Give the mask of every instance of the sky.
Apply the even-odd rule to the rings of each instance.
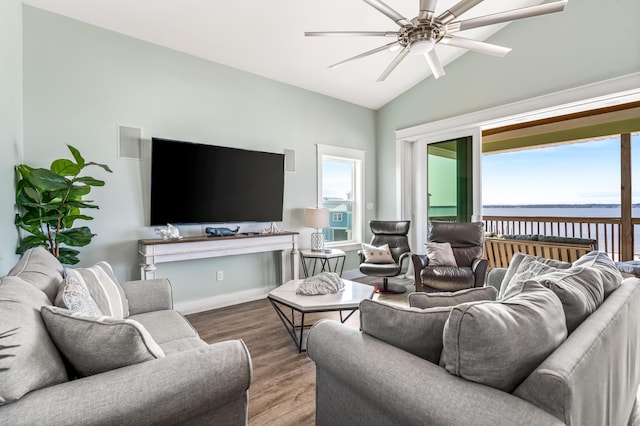
[[[498,154],[482,155],[482,205],[555,204],[620,204],[620,146],[619,137],[542,148],[530,149]],[[640,203],[640,133],[632,136],[632,173],[633,203]]]

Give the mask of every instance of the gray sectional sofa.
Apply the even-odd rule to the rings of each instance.
[[[127,282],[107,297],[121,297],[123,318],[117,319],[104,315],[98,319],[52,306],[62,289],[64,269],[54,256],[41,247],[28,251],[8,274],[0,280],[0,332],[11,330],[10,336],[0,339],[0,345],[10,347],[0,351],[0,355],[12,355],[0,359],[0,377],[0,425],[97,425],[194,424],[247,425],[248,392],[252,375],[252,366],[249,351],[241,340],[226,341],[209,345],[202,341],[186,319],[172,309],[171,287],[166,279]],[[97,297],[94,307],[102,312],[116,307]],[[86,276],[104,274],[105,270],[85,269]]]
[[[316,364],[316,417],[318,425],[541,425],[620,426],[640,424],[637,393],[640,383],[640,279],[622,278],[604,252],[592,252],[571,264],[517,254],[508,269],[493,269],[488,276],[488,287],[444,294],[413,293],[409,297],[409,309],[373,301],[363,301],[360,307],[361,331],[328,319],[316,324],[308,335],[308,355]]]

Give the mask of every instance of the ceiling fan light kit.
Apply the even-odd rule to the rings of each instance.
[[[356,36],[395,37],[396,41],[344,60],[329,66],[333,68],[385,50],[394,51],[401,50],[376,81],[384,81],[406,56],[410,53],[414,55],[424,55],[435,79],[446,74],[434,48],[438,43],[500,57],[505,55],[512,49],[458,36],[455,33],[471,29],[557,12],[564,10],[568,0],[564,0],[487,15],[469,19],[456,21],[460,16],[484,0],[462,0],[438,16],[435,15],[437,0],[419,0],[419,9],[418,16],[412,19],[407,19],[381,0],[363,0],[368,4],[392,20],[400,27],[398,31],[349,31],[305,32],[305,36]]]

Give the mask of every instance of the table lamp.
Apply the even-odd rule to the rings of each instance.
[[[306,227],[314,228],[318,231],[311,234],[311,250],[315,252],[319,252],[324,250],[324,237],[321,229],[329,226],[329,210],[326,208],[305,208],[304,223]]]

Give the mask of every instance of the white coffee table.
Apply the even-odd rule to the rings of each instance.
[[[302,347],[304,329],[312,325],[305,325],[305,314],[323,312],[340,312],[340,321],[344,323],[359,307],[360,302],[365,299],[372,299],[375,287],[343,279],[345,288],[334,294],[306,296],[296,294],[296,288],[304,280],[292,280],[285,283],[270,292],[267,297],[298,348],[299,352],[307,351]],[[301,316],[300,324],[295,323],[294,311],[300,312]],[[290,308],[290,315],[287,315],[281,307]],[[343,317],[342,311],[349,311],[347,316]],[[299,330],[299,334],[295,332]]]

